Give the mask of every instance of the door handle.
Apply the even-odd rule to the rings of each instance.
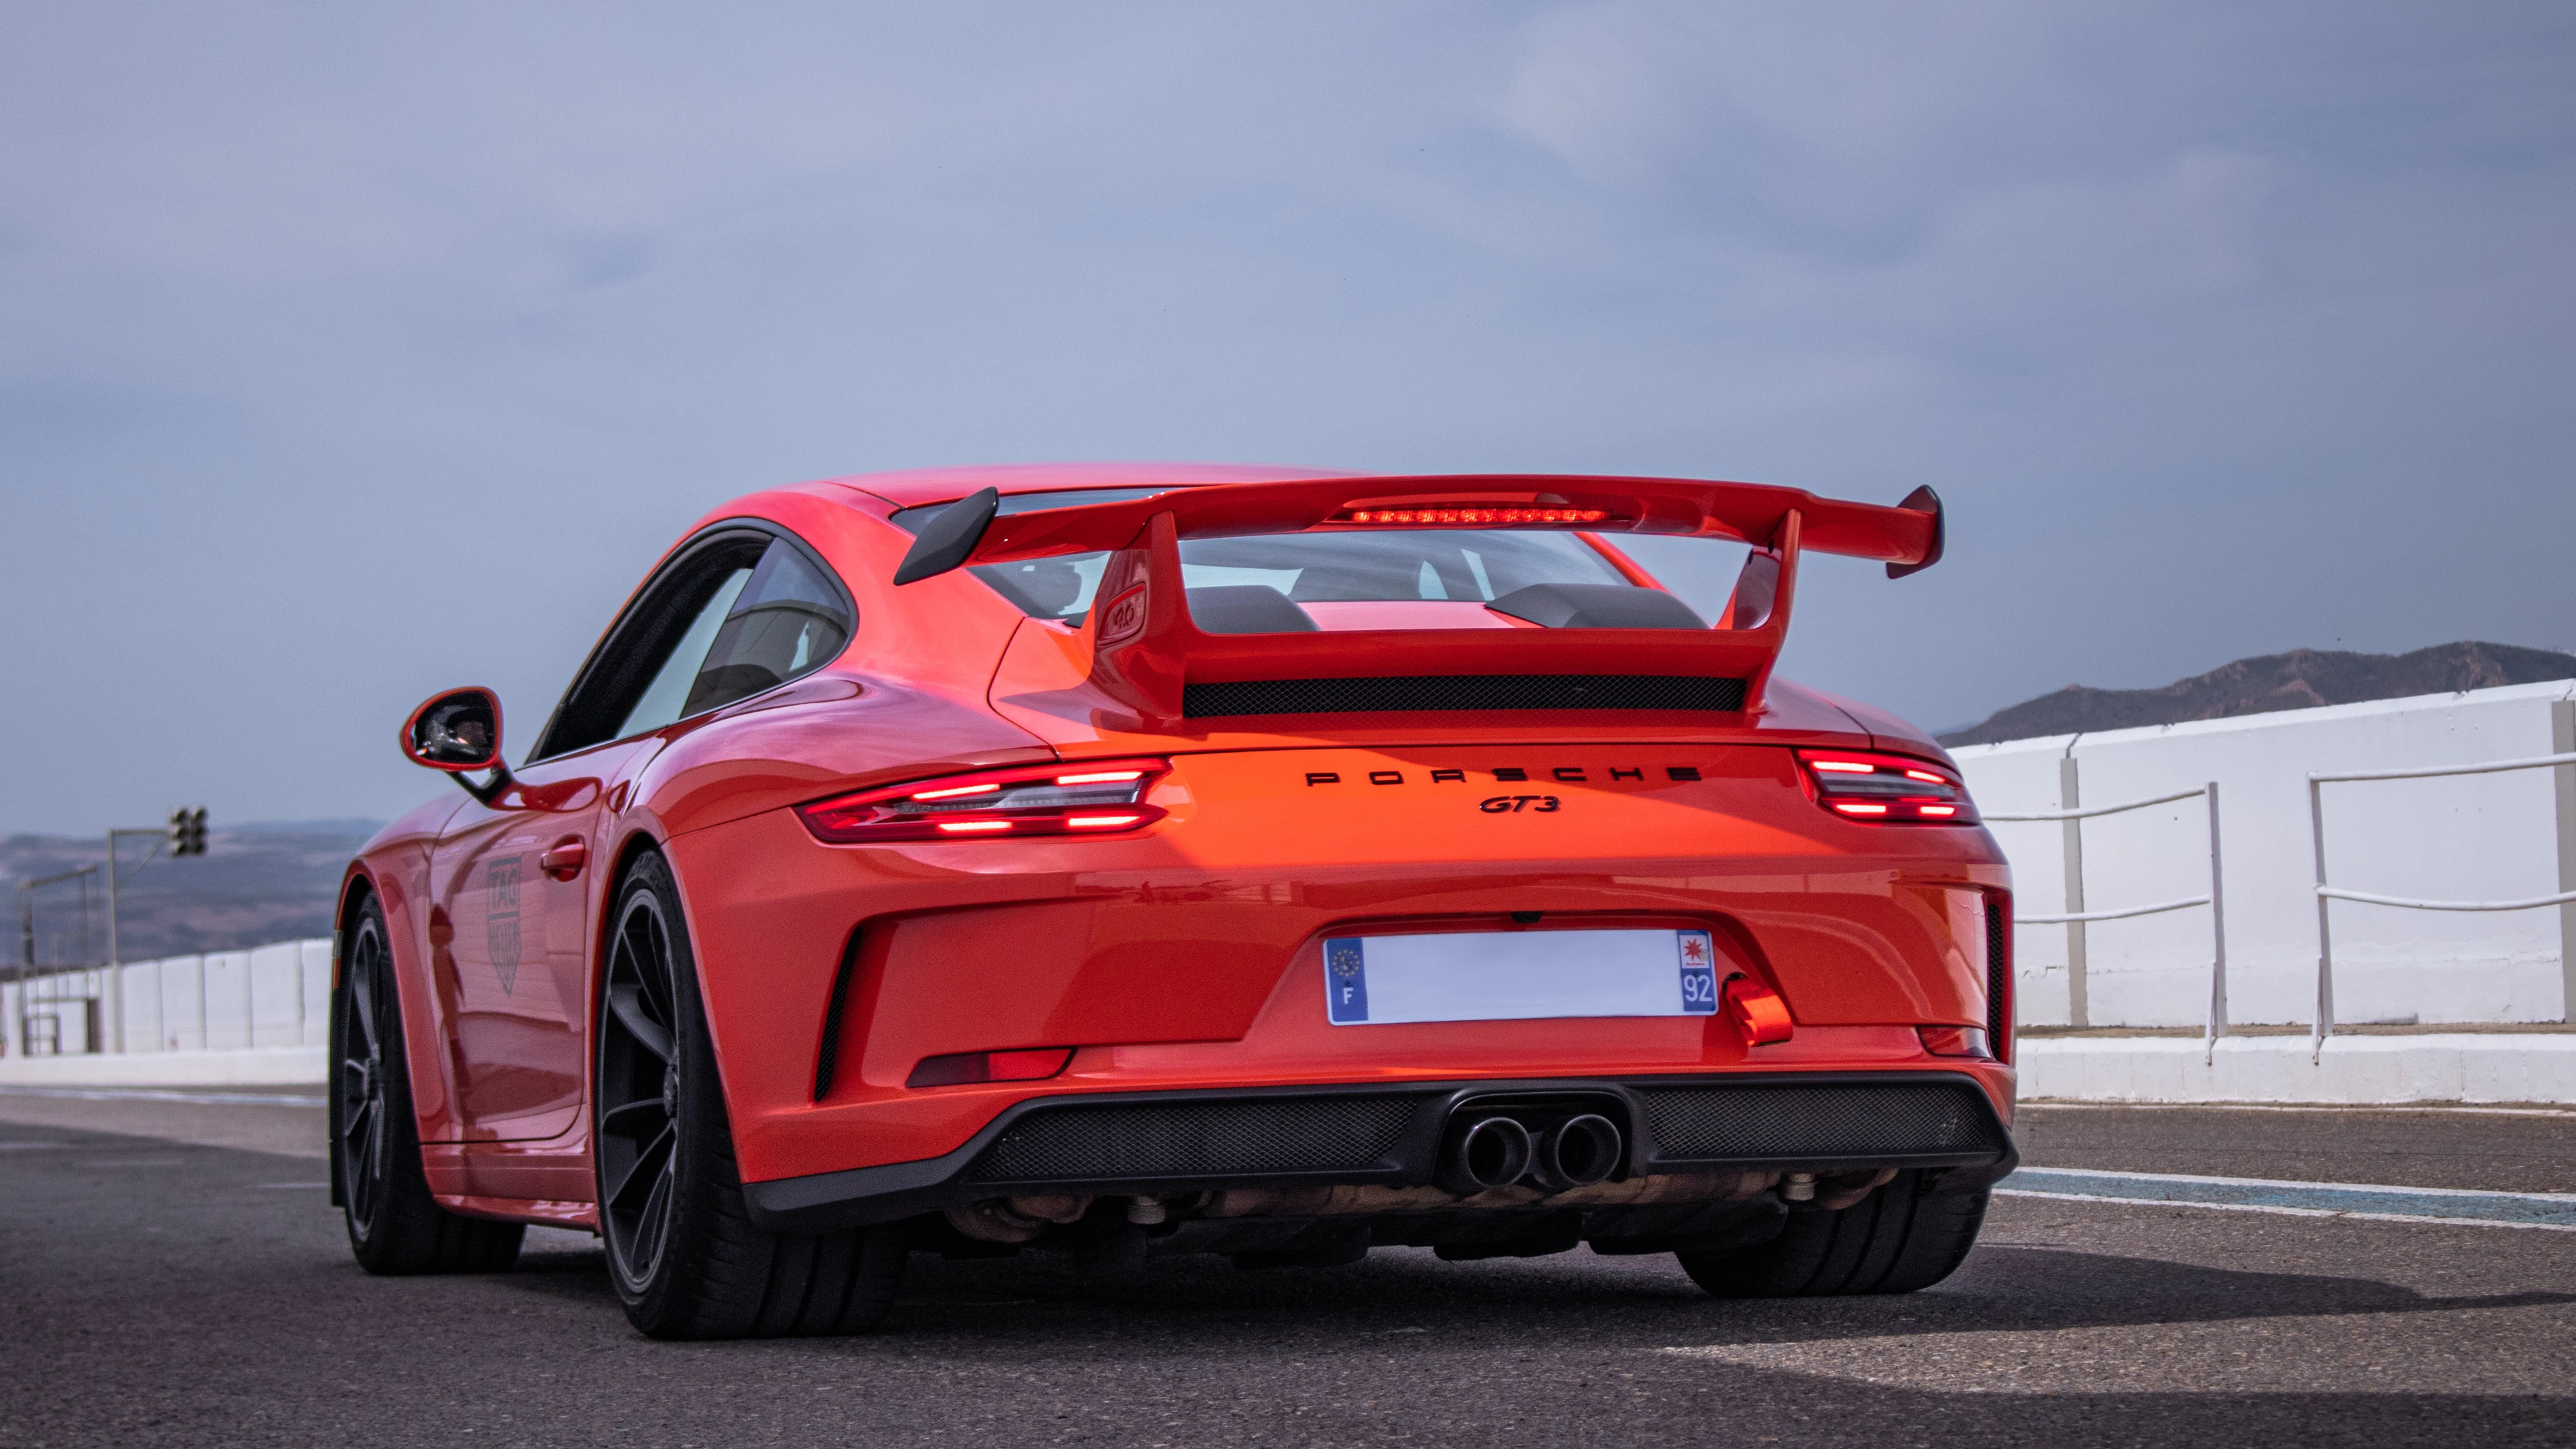
[[[540,855],[539,865],[542,873],[558,881],[568,882],[575,878],[586,864],[587,852],[585,843],[578,837],[567,837]]]

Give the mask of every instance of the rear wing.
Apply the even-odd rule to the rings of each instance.
[[[1093,651],[1092,682],[1161,726],[1216,715],[1470,708],[1648,709],[1739,714],[1755,710],[1785,635],[1800,553],[1806,549],[1883,561],[1893,579],[1937,563],[1946,539],[1940,500],[1927,486],[1891,507],[1819,498],[1802,490],[1750,483],[1621,477],[1459,475],[1364,477],[1182,487],[1152,497],[995,517],[999,498],[990,488],[953,506],[924,528],[893,579],[900,585],[965,566],[1101,551],[1113,553],[1082,630]],[[1187,604],[1178,550],[1181,539],[1392,528],[1529,528],[1728,539],[1753,545],[1724,617],[1711,629],[1594,628],[1210,634],[1196,628]]]

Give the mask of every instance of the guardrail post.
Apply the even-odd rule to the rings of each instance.
[[[2067,922],[2068,985],[2070,1028],[2089,1027],[2086,923],[2080,919]],[[2070,916],[2080,916],[2086,911],[2080,818],[2069,817],[2062,822],[2065,911]],[[2062,757],[2059,765],[2060,809],[2069,812],[2080,808],[2079,766],[2070,752]]]
[[[2555,807],[2558,892],[2576,892],[2576,765],[2560,765],[2551,771],[2555,782]],[[2562,995],[2562,1020],[2576,1025],[2576,901],[2559,905],[2561,940]],[[2553,701],[2551,711],[2553,754],[2576,753],[2576,700]]]
[[[2214,1062],[2215,1040],[2229,1033],[2221,845],[2219,784],[2212,780],[2205,785],[2205,800],[2209,832],[2210,909],[2213,933],[2213,957],[2205,1065]]]
[[[2319,945],[2316,1007],[2312,1039],[2312,1065],[2321,1062],[2322,1045],[2332,1033],[2335,1018],[2330,920],[2330,899],[2324,892],[2328,882],[2326,846],[2322,821],[2322,782],[2312,778],[2309,783],[2315,880],[2317,888],[2318,934]]]

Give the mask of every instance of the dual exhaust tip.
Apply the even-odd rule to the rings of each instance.
[[[1534,1129],[1512,1116],[1497,1113],[1465,1117],[1452,1127],[1440,1158],[1439,1186],[1462,1197],[1528,1180],[1551,1194],[1605,1181],[1618,1167],[1624,1140],[1618,1126],[1598,1114],[1580,1114]]]

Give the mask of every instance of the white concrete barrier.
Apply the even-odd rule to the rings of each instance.
[[[2411,1103],[2576,1104],[2576,1033],[2427,1034],[2334,1036],[2313,1060],[2306,1036],[2228,1037],[2211,1046],[2198,1039],[2166,1036],[2024,1038],[2016,1049],[2022,1099],[2153,1103],[2232,1102],[2275,1104],[2406,1104]]]
[[[2120,803],[2220,783],[2231,1021],[2241,1024],[2304,1024],[2314,1021],[2318,943],[2307,777],[2311,773],[2466,764],[2558,754],[2576,723],[2576,682],[2558,682],[1968,747],[1954,751],[1981,809],[2005,815]],[[2323,786],[2327,854],[2336,886],[2400,896],[2466,900],[2520,899],[2557,893],[2576,868],[2576,767],[2437,779],[2336,783]],[[2565,1022],[2576,941],[2576,905],[2479,915],[2336,902],[2334,910],[2336,1019],[2344,1024]],[[2165,1027],[2201,1025],[2209,1003],[2210,929],[2205,908],[2080,926],[2024,926],[2016,932],[2018,1015],[2026,1024]],[[2189,800],[2083,823],[2084,908],[2097,911],[2206,894],[2207,828],[2203,804]],[[2062,824],[1997,822],[1991,828],[2013,862],[2021,915],[2067,911]],[[2073,1021],[2071,936],[2081,930],[2087,1019]],[[2077,801],[2063,799],[2061,761],[2073,761]]]
[[[123,1031],[120,1043],[115,1014],[119,995],[106,967],[0,985],[0,1061],[21,1059],[50,1040],[65,1057],[100,1050],[110,1055],[187,1054],[292,1047],[321,1047],[327,1043],[331,945],[328,937],[270,944],[252,949],[125,963],[121,968]],[[94,1014],[101,1041],[88,1041],[89,1022]]]

